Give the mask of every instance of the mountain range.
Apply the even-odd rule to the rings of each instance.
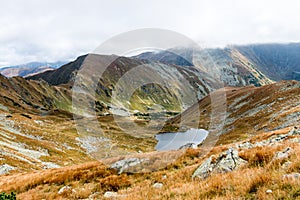
[[[270,198],[266,192],[270,187],[276,194],[291,197],[297,194],[298,182],[284,183],[282,176],[299,170],[299,161],[292,153],[279,162],[275,159],[278,154],[289,152],[286,148],[299,152],[298,128],[300,117],[300,75],[300,43],[289,44],[270,44],[236,45],[213,49],[197,49],[180,47],[156,52],[147,52],[131,57],[91,54],[83,55],[68,63],[33,63],[1,69],[0,86],[0,187],[3,192],[15,191],[20,199],[100,199],[111,193],[112,198],[143,199],[154,194],[161,198],[196,199],[226,198],[231,199],[239,197],[258,199]],[[156,141],[155,134],[163,134],[167,132],[184,132],[193,129],[206,129],[212,134],[203,143],[193,148],[183,150],[160,152],[155,150]],[[199,181],[192,179],[200,166],[202,170],[211,165],[211,171],[205,171],[200,175],[206,179]],[[128,169],[136,166],[140,173],[125,173]],[[240,186],[240,176],[247,180],[243,190]],[[206,155],[207,144],[213,144],[212,150]],[[244,163],[246,167],[237,168],[237,161]],[[272,187],[277,180],[280,188]],[[236,166],[226,166],[233,160]],[[226,176],[226,184],[222,185],[222,178]],[[200,192],[195,192],[195,186],[199,186]],[[258,177],[258,173],[268,175]]]
[[[0,68],[0,74],[1,74],[8,77],[21,76],[21,77],[32,76],[32,75],[47,71],[51,70],[56,69],[67,63],[67,62],[58,61],[58,62],[49,63],[47,62],[32,62],[20,65],[12,66],[11,66]]]

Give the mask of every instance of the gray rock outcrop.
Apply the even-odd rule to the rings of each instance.
[[[10,172],[8,171],[15,170],[15,167],[11,166],[7,164],[2,164],[4,165],[0,165],[0,176],[2,174],[6,174]]]
[[[250,149],[255,147],[272,146],[277,145],[278,143],[283,141],[287,139],[288,137],[293,136],[300,135],[300,128],[299,128],[296,126],[290,130],[287,134],[282,134],[274,135],[269,138],[265,140],[260,141],[253,144],[250,142],[249,141],[242,143],[236,145],[236,148],[245,149]],[[291,142],[300,143],[300,139],[298,138],[293,138],[289,139]]]
[[[289,158],[289,156],[295,151],[291,148],[289,147],[284,150],[279,152],[276,152],[275,157],[274,155],[273,160],[283,160]]]
[[[232,148],[230,148],[225,152],[221,153],[216,159],[213,159],[213,156],[212,156],[203,162],[195,171],[192,176],[192,178],[198,177],[202,179],[206,179],[208,177],[213,173],[224,173],[232,171],[239,168],[243,165],[247,163],[248,162],[244,160],[238,156],[238,151]]]
[[[126,158],[128,159],[124,159],[116,162],[111,165],[110,168],[114,169],[118,171],[118,174],[120,174],[124,172],[127,172],[137,166],[143,163],[144,162],[148,161],[148,159],[131,158]]]

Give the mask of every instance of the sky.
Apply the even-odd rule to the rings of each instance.
[[[35,61],[48,62],[72,60],[80,55],[91,52],[106,40],[118,34],[140,28],[157,28],[166,29],[178,32],[194,40],[202,47],[221,47],[232,44],[268,43],[275,42],[284,43],[300,41],[300,1],[294,0],[286,0],[282,1],[274,0],[159,0],[129,0],[125,1],[119,0],[42,0],[0,0],[0,67],[25,63]]]

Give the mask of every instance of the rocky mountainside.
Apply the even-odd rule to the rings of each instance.
[[[15,66],[11,66],[2,68],[0,68],[0,74],[1,74],[7,77],[11,77],[18,76],[25,77],[30,76],[47,71],[53,70],[58,68],[65,64],[67,62],[59,62],[61,61],[53,63],[41,62],[33,62],[25,64]]]
[[[148,199],[153,196],[159,199],[233,199],[241,198],[250,199],[295,199],[299,197],[299,155],[300,83],[292,80],[276,82],[271,81],[271,71],[260,69],[258,65],[259,59],[242,52],[241,47],[230,47],[223,49],[210,49],[200,52],[194,52],[198,59],[191,61],[191,52],[181,48],[183,59],[172,53],[160,52],[142,54],[144,56],[131,58],[88,54],[55,70],[45,72],[26,78],[18,77],[8,78],[0,75],[0,192],[8,192],[15,191],[19,199],[119,199]],[[210,134],[203,143],[197,145],[189,143],[179,150],[167,151],[155,151],[156,142],[152,129],[156,131],[158,126],[164,127],[159,133],[184,131],[194,128],[202,128],[208,130]],[[160,113],[163,109],[154,107],[157,103],[166,110],[167,122],[152,114]],[[82,113],[81,106],[91,105],[96,114],[95,118],[90,117],[92,113]],[[226,83],[224,88],[219,88],[222,83],[215,81],[214,76]],[[124,108],[130,110],[132,115],[122,115]],[[216,143],[209,143],[213,139],[210,135],[217,135]],[[130,131],[125,131],[124,127],[135,127]],[[71,107],[73,102],[78,103],[76,108]],[[99,80],[98,71],[104,72]],[[174,118],[170,116],[184,110]],[[114,99],[114,91],[120,92]],[[128,99],[128,91],[134,91]],[[224,126],[221,125],[224,116]],[[195,95],[189,91],[196,91]]]
[[[226,96],[226,101],[222,102],[222,105],[226,107],[226,118],[224,126],[220,135],[219,143],[226,143],[235,142],[236,140],[269,131],[272,131],[295,125],[300,121],[300,83],[297,81],[282,81],[275,83],[259,87],[249,86],[239,88],[229,87],[224,90],[217,91],[214,93],[224,93]],[[164,130],[165,132],[173,130],[179,131],[175,127],[189,128],[189,124],[194,129],[195,120],[199,121],[199,128],[209,129],[211,121],[210,120],[212,112],[212,103],[213,93],[212,93],[179,115],[171,119],[166,125]],[[178,124],[183,123],[188,127],[183,127]],[[180,119],[186,120],[183,122]]]
[[[55,87],[51,86],[45,82],[29,81],[21,77],[6,78],[0,74],[0,82],[1,86],[0,89],[1,93],[0,98],[0,102],[1,104],[10,108],[12,112],[18,112],[35,113],[40,114],[51,111],[51,110],[60,109],[67,111],[71,111],[70,104],[71,106],[71,91],[65,88],[61,87]]]
[[[143,85],[137,85],[137,88],[133,88],[134,94],[130,97],[122,99],[116,99],[115,104],[122,105],[126,108],[132,110],[136,110],[147,113],[153,104],[160,104],[168,111],[173,111],[177,112],[196,102],[193,100],[201,99],[210,92],[220,87],[220,83],[210,77],[210,75],[194,67],[185,67],[141,60],[123,57],[99,55],[90,54],[90,55],[82,56],[73,62],[67,64],[56,70],[44,72],[27,78],[29,80],[45,80],[49,85],[58,86],[64,85],[72,89],[77,73],[87,73],[86,77],[81,77],[79,87],[86,88],[90,88],[92,76],[95,81],[100,77],[94,77],[96,72],[107,67],[103,73],[99,81],[96,81],[97,87],[93,89],[96,91],[96,100],[100,102],[105,107],[109,106],[110,101],[117,84],[122,89],[127,89],[130,84],[142,82],[147,82]],[[85,71],[81,67],[85,65],[90,65],[93,67]],[[106,60],[110,60],[107,66],[102,62]],[[84,82],[88,77],[91,80]],[[180,104],[185,105],[182,109]],[[189,98],[194,95],[196,98]],[[165,80],[173,80],[168,82]],[[128,80],[125,80],[126,76]],[[155,84],[156,82],[161,84]]]
[[[157,61],[165,63],[170,63],[182,66],[195,66],[203,71],[208,72],[222,81],[225,85],[230,86],[243,86],[252,84],[256,86],[259,86],[272,83],[268,76],[262,73],[249,59],[233,48],[226,48],[222,49],[218,48],[214,49],[202,49],[202,50],[186,48],[174,48],[166,51],[154,52],[146,52],[134,57],[137,58],[147,60]]]
[[[300,59],[299,55],[300,47],[300,43],[292,43],[288,44],[267,44],[253,45],[237,46],[231,47],[236,49],[243,55],[249,59],[251,63],[253,63],[257,68],[259,70],[264,74],[271,79],[275,81],[284,80],[300,80],[300,74],[299,76],[300,68]]]
[[[143,53],[134,57],[136,58],[155,61],[159,61],[165,63],[170,63],[183,66],[198,66],[197,61],[209,60],[214,61],[203,66],[207,70],[211,70],[212,65],[216,66],[217,72],[226,85],[231,86],[241,86],[250,84],[259,85],[269,84],[271,81],[290,80],[300,80],[300,58],[299,54],[300,48],[300,43],[291,43],[289,44],[265,44],[243,45],[242,46],[236,45],[230,46],[223,48],[196,50],[185,48],[175,48],[168,51],[150,52]]]

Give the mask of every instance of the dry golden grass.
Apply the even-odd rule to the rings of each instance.
[[[115,171],[98,162],[87,163],[82,165],[20,174],[9,175],[0,177],[0,186],[1,190],[6,192],[15,191],[19,199],[74,199],[87,198],[92,194],[97,193],[96,198],[101,198],[106,191],[113,191],[127,195],[125,199],[133,199],[137,200],[152,199],[262,199],[295,199],[300,198],[300,180],[288,180],[282,178],[284,174],[291,173],[300,172],[300,161],[298,157],[300,150],[299,144],[286,141],[277,146],[265,147],[258,147],[250,149],[245,149],[240,152],[240,156],[249,163],[242,168],[233,172],[224,174],[215,174],[205,180],[196,179],[192,181],[191,176],[194,171],[204,159],[211,155],[217,155],[228,148],[230,146],[216,146],[206,157],[200,157],[202,149],[189,149],[178,159],[172,164],[155,172],[117,175]],[[289,159],[274,162],[272,159],[276,152],[284,149],[289,146],[295,150]],[[73,190],[68,190],[61,194],[58,194],[59,189],[66,185],[71,186]],[[153,188],[152,185],[158,182],[163,183],[163,188],[159,189]],[[282,165],[288,160],[293,163],[288,167],[283,169]],[[267,133],[256,139],[262,138],[266,139],[275,133]],[[273,191],[271,194],[265,193],[269,189]],[[284,133],[288,131],[278,131],[278,133]],[[151,157],[150,152],[147,156]]]

